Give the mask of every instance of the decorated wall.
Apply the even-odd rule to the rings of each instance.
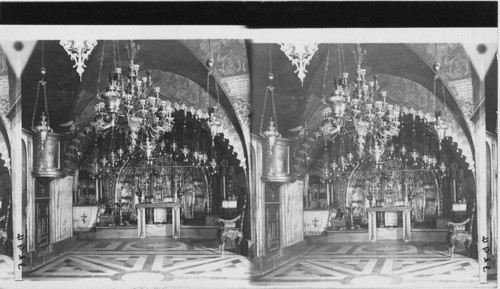
[[[448,106],[444,111],[444,102],[433,96],[432,92],[417,83],[401,77],[386,75],[379,75],[379,79],[381,90],[386,90],[388,93],[388,101],[391,103],[421,111],[425,114],[433,115],[436,110],[440,110],[443,111],[443,117],[446,124],[449,128],[446,133],[447,136],[452,138],[453,141],[457,143],[457,147],[461,150],[462,155],[466,157],[466,161],[469,165],[469,169],[474,170],[474,160],[471,148],[465,134],[458,121],[457,117]],[[436,89],[440,88],[438,84]]]
[[[473,104],[472,83],[470,62],[469,61],[463,45],[458,43],[443,43],[439,44],[423,43],[407,44],[419,57],[431,67],[434,63],[438,62],[442,65],[439,74],[459,105],[471,129],[472,126],[470,121],[473,111]]]
[[[185,40],[181,41],[203,64],[211,56],[214,60],[214,68],[215,74],[227,95],[237,115],[244,133],[245,139],[249,144],[249,130],[250,126],[249,115],[251,111],[250,102],[250,78],[248,68],[248,63],[247,52],[244,40],[240,39],[214,39],[210,40]]]

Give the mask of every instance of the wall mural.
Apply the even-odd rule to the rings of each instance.
[[[167,96],[170,101],[174,103],[185,104],[189,107],[206,111],[207,105],[207,91],[194,82],[186,78],[173,73],[156,70],[152,70],[152,78],[155,85],[159,87],[162,94]],[[93,144],[92,121],[95,112],[93,108],[98,99],[94,98],[78,118],[78,122],[81,129],[70,132],[70,141],[66,144],[64,156],[66,169],[73,170],[70,166],[72,162],[75,166],[79,161],[80,155],[89,144]],[[221,123],[221,128],[220,132],[224,134],[224,138],[228,140],[229,144],[233,147],[233,151],[240,162],[240,166],[246,169],[246,159],[244,153],[242,144],[238,134],[223,107],[216,112],[218,118]],[[213,105],[214,98],[212,95],[211,100]]]
[[[441,64],[440,75],[451,93],[454,97],[466,118],[470,128],[472,128],[472,124],[469,120],[473,113],[472,87],[471,70],[467,55],[462,45],[457,43],[432,44],[428,43],[420,43],[416,44],[406,44],[411,49],[425,62],[431,67],[434,63],[438,62]]]
[[[248,70],[248,61],[246,48],[244,40],[240,39],[223,39],[219,40],[202,40],[182,40],[181,42],[204,64],[209,57],[209,45],[214,61],[214,70],[222,88],[226,93],[239,119],[247,143],[249,139],[249,132],[250,124],[249,115],[251,111],[250,103],[249,99],[250,95],[250,78]]]

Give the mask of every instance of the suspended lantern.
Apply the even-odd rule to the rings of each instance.
[[[60,155],[60,141],[61,135],[54,133],[50,126],[50,121],[46,89],[47,82],[43,80],[46,73],[45,68],[41,67],[41,80],[38,81],[35,102],[32,119],[32,131],[36,133],[34,140],[34,162],[33,175],[38,178],[47,178],[39,181],[48,183],[51,179],[62,177],[65,175],[61,170]],[[38,100],[40,93],[40,87],[43,91],[44,112],[41,113],[39,125],[34,126],[36,116]]]
[[[48,178],[50,182],[50,180],[54,178],[64,177],[65,174],[61,171],[60,156],[60,142],[62,135],[51,132],[47,132],[44,139],[42,139],[42,134],[37,134],[34,141],[35,154],[34,155],[34,164],[33,175],[38,178]]]
[[[290,140],[282,138],[276,138],[272,146],[267,141],[264,145],[263,153],[264,159],[262,180],[266,182],[288,182],[291,180],[290,169],[290,154],[289,150],[290,144]]]

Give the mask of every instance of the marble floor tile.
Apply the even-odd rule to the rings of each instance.
[[[226,250],[224,255],[220,255],[216,241],[211,240],[207,241],[191,240],[175,241],[163,238],[148,238],[146,239],[118,239],[94,240],[86,242],[81,242],[73,252],[47,264],[27,275],[27,279],[42,281],[72,278],[105,278],[118,281],[133,279],[132,277],[152,273],[151,278],[158,278],[165,281],[176,279],[237,280],[250,280],[251,264],[250,259]]]
[[[323,288],[329,284],[330,288],[405,288],[446,287],[475,288],[480,285],[478,264],[476,260],[456,253],[453,259],[449,257],[447,244],[437,243],[384,243],[345,243],[310,245],[306,254],[294,261],[253,280],[253,284],[282,288],[298,288],[302,287]]]

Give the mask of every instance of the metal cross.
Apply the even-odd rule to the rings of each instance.
[[[312,222],[315,228],[317,227],[317,225],[318,221],[316,217]]]

